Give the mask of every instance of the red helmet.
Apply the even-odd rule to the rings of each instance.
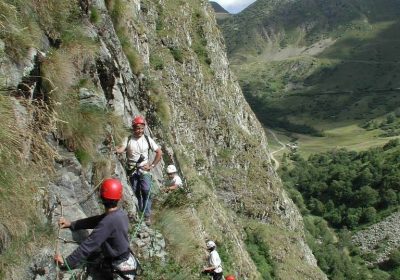
[[[120,181],[117,179],[109,178],[104,180],[101,186],[100,193],[101,198],[105,199],[114,200],[120,200],[122,196],[122,185]]]
[[[235,277],[232,275],[227,275],[225,278],[225,280],[235,280]]]
[[[141,124],[145,125],[145,121],[144,117],[143,117],[139,115],[137,117],[136,115],[132,121],[132,126],[135,126]]]

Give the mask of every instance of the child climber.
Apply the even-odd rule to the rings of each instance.
[[[211,274],[210,275],[213,280],[222,280],[223,278],[223,274],[222,269],[221,260],[217,251],[216,250],[216,246],[215,242],[210,240],[206,244],[207,249],[209,253],[208,258],[208,266],[204,267],[203,269],[203,273]]]
[[[169,165],[167,168],[167,173],[169,180],[165,189],[163,190],[166,192],[174,191],[175,190],[182,187],[182,181],[180,177],[177,173],[177,170],[175,166],[173,165]]]

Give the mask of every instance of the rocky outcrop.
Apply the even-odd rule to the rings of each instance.
[[[359,247],[364,254],[368,254],[372,255],[371,260],[372,263],[381,263],[388,260],[390,253],[394,250],[400,247],[400,230],[398,226],[400,221],[400,211],[391,215],[380,222],[375,224],[364,230],[359,231],[352,236],[352,242]]]

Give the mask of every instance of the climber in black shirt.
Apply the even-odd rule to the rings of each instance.
[[[70,222],[62,216],[59,221],[60,228],[69,228],[73,231],[83,229],[94,229],[86,240],[65,259],[65,264],[61,255],[56,254],[55,261],[60,264],[61,268],[68,268],[72,269],[77,267],[81,261],[85,259],[91,254],[100,248],[106,260],[111,261],[111,267],[119,274],[124,275],[122,279],[134,279],[136,265],[136,260],[130,251],[128,235],[128,218],[125,212],[118,208],[117,204],[122,196],[122,185],[120,181],[116,179],[107,179],[103,181],[100,191],[100,196],[105,207],[105,214],[94,216],[72,222]]]

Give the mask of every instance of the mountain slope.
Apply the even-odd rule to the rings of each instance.
[[[294,132],[321,135],[326,131],[374,120],[379,121],[391,113],[396,115],[400,102],[397,89],[400,85],[398,74],[400,62],[397,50],[400,46],[399,26],[400,2],[395,0],[375,1],[334,1],[311,0],[307,1],[275,1],[259,0],[242,12],[221,24],[227,44],[229,56],[234,69],[239,78],[246,97],[261,120],[266,126],[281,128]],[[375,135],[383,134],[380,130]]]
[[[224,9],[221,5],[216,2],[210,1],[210,3],[216,14],[222,13],[223,14],[229,14],[229,12]]]
[[[77,247],[75,243],[58,241],[57,220],[61,214],[73,219],[100,213],[101,209],[95,192],[104,177],[118,176],[124,183],[124,200],[121,206],[129,213],[131,225],[131,242],[145,269],[141,279],[199,279],[199,268],[204,265],[204,244],[209,238],[217,241],[225,272],[234,274],[241,279],[261,279],[273,275],[282,279],[326,279],[305,241],[302,218],[285,191],[271,164],[266,137],[262,127],[246,102],[238,84],[230,70],[222,37],[217,27],[211,6],[204,0],[174,1],[139,0],[75,1],[60,0],[36,1],[0,1],[0,89],[7,94],[1,95],[0,109],[4,118],[1,124],[0,195],[4,200],[0,207],[0,273],[5,279],[68,278],[88,277],[84,269],[59,273],[51,257],[58,250],[65,255]],[[154,223],[150,229],[140,223],[135,200],[125,175],[123,161],[114,154],[115,146],[129,131],[132,117],[137,114],[145,114],[148,126],[146,133],[155,138],[165,151],[163,162],[152,172],[154,181]],[[176,163],[185,182],[186,191],[165,196],[159,192],[164,183],[163,166]],[[68,231],[62,230],[59,237],[77,238]],[[261,250],[263,257],[261,263],[258,257]]]
[[[227,11],[220,5],[216,2],[211,1],[208,3],[210,3],[212,7],[215,12],[216,21],[220,23],[227,19],[231,17],[231,14]]]

